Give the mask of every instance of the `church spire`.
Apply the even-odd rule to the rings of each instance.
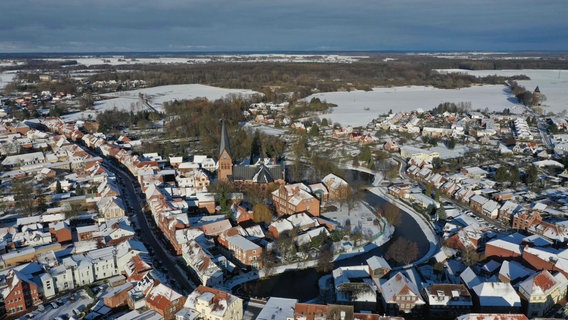
[[[229,156],[231,156],[231,151],[229,141],[228,134],[226,130],[224,118],[221,121],[222,124],[221,135],[219,154],[219,158],[223,153],[223,151],[226,151]]]
[[[219,155],[218,168],[218,179],[221,181],[227,181],[233,173],[232,167],[233,167],[229,141],[228,135],[226,129],[224,120],[221,120],[222,124],[220,143]]]

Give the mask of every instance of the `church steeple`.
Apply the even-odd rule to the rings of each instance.
[[[221,181],[227,181],[232,174],[233,165],[229,141],[228,134],[226,129],[224,120],[221,120],[222,126],[221,131],[221,135],[219,151],[218,170],[218,179]]]
[[[229,140],[227,131],[225,126],[225,122],[223,118],[221,121],[222,125],[221,132],[221,136],[220,145],[219,156],[220,158],[223,153],[223,151],[226,151],[229,156],[231,156],[231,152]]]

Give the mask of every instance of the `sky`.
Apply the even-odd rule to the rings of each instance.
[[[17,0],[0,0],[0,52],[52,52],[207,51],[473,51],[568,51],[568,2],[564,0],[305,0]]]

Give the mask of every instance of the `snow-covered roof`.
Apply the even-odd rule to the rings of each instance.
[[[519,263],[515,261],[511,261],[505,260],[501,265],[501,267],[499,271],[499,275],[505,278],[510,280],[508,281],[514,281],[525,278],[534,272],[534,271],[525,267]]]
[[[520,307],[521,305],[520,297],[510,283],[496,282],[483,282],[473,287],[474,292],[478,295],[481,308],[488,307]]]
[[[276,297],[271,297],[262,309],[258,316],[257,315],[256,320],[285,320],[294,318],[294,308],[298,300],[296,299],[292,299]]]
[[[505,238],[497,239],[487,242],[486,246],[488,245],[503,249],[509,251],[510,251],[516,254],[521,255],[521,248],[520,244],[515,243],[511,241],[507,241],[509,240],[506,236]]]
[[[314,219],[305,213],[301,212],[301,213],[294,214],[288,217],[287,219],[293,226],[301,229],[306,227],[307,226],[314,223],[317,224],[318,222]]]
[[[469,267],[467,267],[461,274],[460,276],[462,280],[468,288],[472,288],[480,283],[481,283],[481,281],[478,277],[476,273]]]
[[[501,264],[494,260],[490,260],[490,261],[484,264],[481,269],[484,271],[489,273],[493,273],[498,270]]]
[[[230,237],[226,240],[231,244],[245,251],[254,250],[259,249],[260,247],[254,243],[249,240],[248,240],[240,235]]]
[[[530,299],[531,296],[537,296],[548,295],[552,293],[556,288],[561,287],[565,288],[568,284],[568,279],[560,272],[553,276],[548,270],[544,270],[540,272],[535,274],[529,278],[525,280],[519,284],[520,291],[523,295],[525,293],[530,295],[524,298]]]
[[[380,268],[391,269],[391,267],[386,260],[382,257],[376,256],[372,256],[366,260],[367,264],[371,270],[375,270]]]
[[[413,294],[418,298],[417,303],[423,302],[419,291],[416,285],[412,282],[400,272],[388,280],[380,284],[380,291],[382,292],[383,298],[387,303],[396,303],[396,296],[401,294],[406,295]]]

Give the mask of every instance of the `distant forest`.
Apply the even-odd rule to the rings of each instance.
[[[315,92],[325,92],[345,90],[367,90],[379,86],[428,85],[440,88],[461,88],[481,84],[501,84],[508,80],[522,80],[527,78],[523,76],[509,78],[498,76],[477,77],[463,74],[440,74],[434,69],[466,69],[470,70],[515,69],[567,69],[566,56],[549,54],[548,56],[518,59],[510,59],[485,57],[481,59],[443,58],[426,55],[396,54],[371,54],[369,58],[362,58],[360,62],[348,63],[290,63],[270,62],[250,63],[252,62],[236,63],[217,62],[204,64],[145,64],[83,66],[71,60],[57,62],[38,60],[28,60],[29,64],[5,68],[29,69],[35,73],[39,70],[76,70],[95,69],[104,71],[89,78],[90,83],[101,80],[145,80],[148,86],[195,83],[228,88],[243,88],[255,90],[265,94],[265,99],[272,101],[292,100],[305,97]],[[94,92],[107,89],[91,89]]]

